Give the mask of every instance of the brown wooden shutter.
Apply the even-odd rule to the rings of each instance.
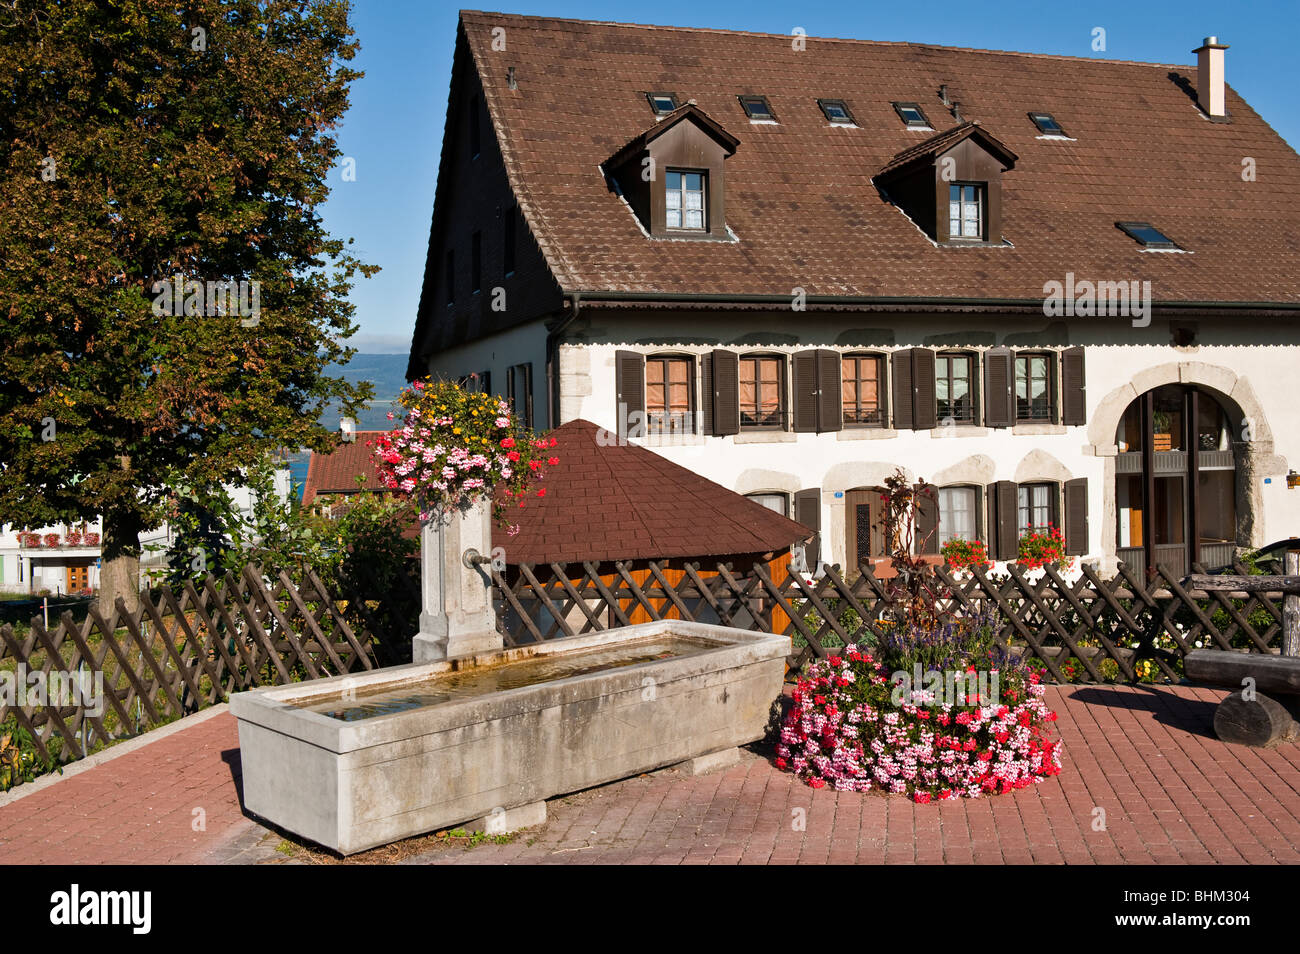
[[[818,349],[817,354],[818,402],[818,432],[843,430],[841,382],[841,359],[838,352],[827,349]]]
[[[1062,423],[1066,425],[1082,425],[1086,423],[1086,392],[1084,351],[1083,347],[1072,347],[1062,352]]]
[[[818,431],[817,408],[817,391],[818,379],[816,350],[797,351],[793,356],[793,430],[797,432],[814,432]]]
[[[646,360],[641,353],[629,351],[617,351],[616,356],[616,417],[619,433],[628,433],[631,429],[630,421],[633,414],[644,414],[645,406],[644,369]]]
[[[998,560],[1014,560],[1018,555],[1019,534],[1018,529],[1018,485],[1011,481],[999,481],[993,484],[990,531],[992,538],[992,558]]]
[[[935,352],[929,349],[918,348],[913,350],[913,428],[918,429],[931,429],[937,426],[937,412],[935,374]]]
[[[923,488],[924,493],[920,495],[917,501],[916,526],[915,542],[918,554],[939,554],[938,529],[940,516],[937,495],[937,487],[926,483]]]
[[[1071,555],[1082,555],[1088,552],[1089,535],[1088,518],[1088,495],[1086,478],[1077,478],[1066,481],[1064,485],[1065,509],[1065,522],[1066,554]]]
[[[714,393],[712,369],[713,365],[713,354],[704,354],[701,359],[701,406],[700,410],[701,434],[710,435],[714,434]]]
[[[912,349],[894,351],[891,356],[891,367],[894,426],[898,429],[910,429],[914,426],[913,419]]]
[[[991,427],[1009,427],[1014,424],[1016,416],[1014,381],[1014,355],[1009,348],[993,348],[985,353],[984,367],[985,399],[985,425]]]
[[[739,355],[735,352],[720,349],[713,351],[711,355],[713,396],[712,394],[713,434],[722,436],[738,434],[739,430]]]
[[[812,539],[805,547],[806,562],[810,572],[814,572],[819,565],[820,555],[820,539],[821,493],[820,488],[812,488],[796,492],[794,496],[794,520],[815,533]]]

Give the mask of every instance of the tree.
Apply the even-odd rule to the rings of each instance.
[[[59,0],[4,0],[0,10],[0,262],[0,522],[25,527],[103,516],[102,604],[109,610],[119,594],[135,605],[141,532],[160,525],[171,486],[208,487],[227,482],[280,446],[331,450],[337,439],[315,422],[333,401],[350,414],[371,390],[325,374],[356,352],[343,343],[355,329],[347,294],[357,274],[374,273],[324,228],[317,210],[328,194],[327,177],[340,154],[333,132],[348,105],[348,85],[360,75],[346,66],[357,50],[343,0]]]

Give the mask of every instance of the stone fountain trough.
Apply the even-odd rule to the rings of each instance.
[[[245,809],[287,830],[346,855],[421,833],[457,825],[494,833],[537,823],[545,819],[545,799],[730,749],[762,738],[780,689],[791,644],[788,637],[670,619],[564,639],[235,694],[229,704],[238,721]]]

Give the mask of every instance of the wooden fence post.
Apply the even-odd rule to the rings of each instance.
[[[1282,656],[1300,656],[1300,593],[1289,591],[1285,594],[1283,616],[1283,633]],[[1285,556],[1284,571],[1286,575],[1295,576],[1300,574],[1300,549],[1287,549]]]

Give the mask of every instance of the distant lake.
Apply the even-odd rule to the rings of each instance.
[[[345,366],[331,366],[326,373],[343,376],[351,381],[367,381],[373,385],[376,397],[364,405],[356,416],[356,430],[361,431],[389,431],[401,421],[402,410],[395,402],[400,391],[406,386],[405,375],[407,356],[394,354],[358,354]],[[306,450],[286,455],[294,496],[300,501],[308,472],[311,452]],[[340,412],[338,406],[331,406],[320,416],[319,422],[330,431],[339,429]],[[390,411],[396,416],[392,422],[386,417]]]

